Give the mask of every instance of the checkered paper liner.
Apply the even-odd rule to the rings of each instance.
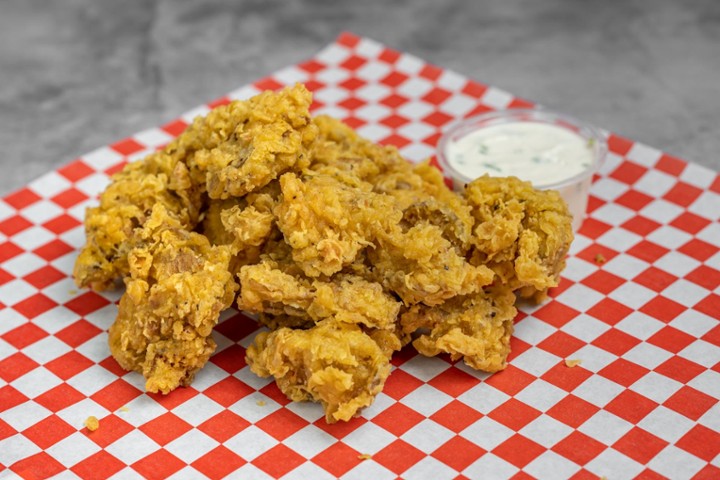
[[[0,475],[28,478],[188,478],[207,477],[315,479],[474,478],[719,478],[720,470],[720,180],[717,173],[613,134],[609,136],[610,155],[592,185],[589,217],[576,237],[561,284],[546,304],[522,307],[517,319],[509,367],[492,376],[442,358],[425,358],[406,348],[393,358],[394,370],[374,404],[351,422],[327,425],[318,404],[288,402],[271,380],[256,377],[245,364],[244,353],[258,326],[236,311],[225,312],[214,334],[219,349],[192,385],[165,396],[144,393],[142,375],[123,371],[109,355],[105,332],[113,321],[120,292],[78,291],[71,279],[72,265],[84,238],[82,218],[114,171],[170,141],[194,118],[227,101],[302,81],[314,92],[313,112],[339,117],[370,139],[397,146],[405,157],[416,162],[431,156],[442,130],[458,119],[495,109],[531,107],[531,103],[364,38],[345,33],[309,61],[285,69],[184,115],[180,119],[91,152],[0,200]],[[90,414],[100,419],[100,429],[90,433],[82,424]],[[572,369],[563,362],[568,358],[583,361]]]

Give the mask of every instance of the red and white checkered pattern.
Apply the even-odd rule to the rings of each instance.
[[[351,422],[327,426],[318,405],[289,403],[272,381],[255,377],[244,363],[244,351],[258,327],[235,311],[225,314],[214,335],[220,348],[192,385],[165,396],[144,394],[141,375],[124,372],[109,355],[105,333],[114,316],[119,293],[78,292],[69,278],[77,251],[84,241],[82,222],[85,209],[108,182],[108,175],[178,135],[192,118],[223,102],[301,81],[315,93],[314,113],[336,115],[374,141],[396,145],[409,160],[418,161],[432,155],[440,133],[454,120],[494,109],[528,107],[533,104],[363,38],[345,34],[310,60],[233,92],[170,123],[97,150],[33,182],[0,201],[0,476],[84,478],[188,477],[359,479],[532,477],[543,478],[719,478],[720,472],[720,177],[714,172],[613,134],[609,136],[610,156],[592,186],[588,217],[574,243],[562,283],[548,304],[524,307],[519,314],[508,370],[491,376],[441,358],[423,358],[406,349],[393,358],[394,370],[376,403]],[[100,429],[90,433],[82,424],[90,414],[100,418]],[[569,369],[566,358],[582,359],[582,364]]]

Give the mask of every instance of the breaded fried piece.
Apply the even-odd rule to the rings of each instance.
[[[439,227],[443,230],[443,235],[455,245],[459,254],[464,255],[470,246],[470,239],[474,222],[470,207],[464,199],[448,188],[440,171],[426,162],[412,166],[407,162],[403,165],[398,165],[376,178],[373,188],[375,192],[388,194],[398,200],[399,207],[403,212],[402,226],[406,229],[422,221],[430,223]]]
[[[523,297],[533,297],[537,302],[546,297],[548,288],[557,286],[573,236],[571,225],[571,217],[566,204],[557,192],[535,190],[529,182],[524,182],[514,177],[498,178],[484,176],[467,185],[464,194],[476,219],[471,262],[476,265],[484,264],[493,269],[500,279]]]
[[[302,85],[296,85],[277,92],[266,91],[246,101],[238,101],[216,108],[205,117],[196,119],[177,143],[177,149],[189,149],[195,152],[188,159],[188,165],[195,175],[205,182],[208,196],[213,199],[223,199],[232,196],[238,197],[261,188],[283,173],[291,169],[301,170],[309,164],[309,149],[317,135],[317,127],[311,123],[309,110],[313,95]]]
[[[513,320],[517,312],[514,306],[515,296],[512,291],[504,287],[495,287],[472,295],[453,297],[441,305],[430,307],[423,305],[414,305],[401,315],[400,322],[405,339],[417,331],[421,333],[412,343],[416,350],[423,355],[430,356],[447,353],[455,360],[462,358],[467,365],[475,369],[491,372],[495,372],[505,368],[507,356],[510,350],[510,340],[513,330]]]
[[[334,176],[341,178],[348,176],[374,185],[379,176],[398,169],[411,170],[411,164],[401,157],[396,147],[379,145],[360,136],[353,129],[336,119],[326,116],[318,116],[313,118],[313,123],[318,129],[318,137],[313,146],[310,169],[319,173],[326,173],[328,168]]]
[[[360,187],[351,186],[328,174],[310,175],[302,179],[291,173],[281,176],[282,198],[275,210],[278,226],[292,250],[292,258],[307,276],[315,277],[322,275],[330,276],[354,261],[359,252],[371,244],[380,231],[389,231],[399,221],[402,214],[391,197],[374,193]]]
[[[385,292],[380,284],[370,282],[356,275],[338,274],[327,280],[313,279],[288,274],[268,260],[255,265],[244,266],[239,273],[241,292],[238,301],[239,308],[255,313],[275,315],[269,320],[283,324],[283,319],[277,316],[285,316],[285,326],[297,326],[309,323],[299,319],[307,318],[317,323],[330,317],[339,322],[356,324],[371,328],[392,330],[401,305],[392,296]]]
[[[201,205],[200,192],[191,182],[187,168],[178,158],[161,151],[152,154],[142,161],[127,164],[123,170],[113,176],[110,183],[100,196],[98,206],[87,209],[85,221],[86,243],[80,252],[75,264],[73,276],[78,286],[102,290],[111,286],[115,280],[128,273],[127,253],[137,244],[135,230],[146,222],[154,205],[159,204],[164,206],[168,215],[173,217],[183,228],[192,229],[197,222]]]
[[[154,204],[159,203],[188,230],[194,229],[205,206],[205,194],[214,200],[241,196],[264,187],[279,175],[293,168],[300,170],[309,164],[309,150],[317,134],[317,127],[311,123],[308,109],[312,96],[301,84],[277,92],[264,92],[246,101],[236,101],[213,110],[205,117],[199,117],[178,137],[161,150],[150,155],[141,161],[129,164],[119,173],[113,176],[111,183],[101,195],[99,206],[87,210],[85,223],[87,240],[75,264],[74,276],[77,285],[99,290],[107,288],[128,273],[127,254],[137,244],[133,231],[143,226]]]
[[[123,368],[140,372],[145,376],[147,391],[167,393],[179,386],[189,385],[197,371],[206,363],[216,346],[210,335],[221,311],[231,305],[237,286],[228,270],[231,254],[227,246],[211,246],[206,237],[183,229],[181,224],[168,215],[163,205],[156,204],[140,235],[144,243],[134,248],[128,255],[130,271],[126,283],[126,291],[121,299],[117,319],[108,332],[111,353]]]
[[[443,229],[423,221],[404,232],[396,229],[378,239],[378,248],[367,250],[368,258],[377,281],[383,284],[385,288],[394,292],[407,304],[423,303],[427,305],[437,305],[457,295],[467,295],[479,291],[493,280],[493,272],[483,265],[472,266],[457,251],[451,242],[443,236]]]
[[[341,420],[347,421],[373,402],[375,397],[382,389],[391,369],[388,357],[373,339],[362,331],[357,325],[335,321],[328,319],[307,330],[281,328],[271,332],[261,332],[247,351],[247,362],[253,372],[262,377],[273,376],[280,390],[292,401],[315,401],[322,403],[328,424]]]

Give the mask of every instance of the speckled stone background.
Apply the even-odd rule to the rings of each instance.
[[[172,119],[183,112],[286,65],[306,59],[345,30],[364,35],[505,90],[692,161],[720,170],[720,0],[603,1],[599,0],[487,1],[436,0],[362,1],[319,1],[217,0],[206,2],[163,0],[0,0],[0,129],[1,157],[0,196],[94,148]]]

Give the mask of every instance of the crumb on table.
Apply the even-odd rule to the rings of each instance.
[[[565,359],[565,364],[566,366],[571,368],[582,364],[582,360],[578,359]]]
[[[85,420],[84,424],[88,430],[92,432],[97,430],[99,427],[99,420],[94,416],[90,416]]]

